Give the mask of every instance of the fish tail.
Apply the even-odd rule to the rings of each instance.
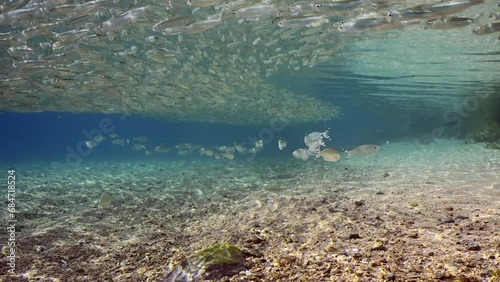
[[[483,13],[480,13],[478,17],[473,20],[475,22],[472,22],[480,26],[485,24],[487,23],[489,19],[488,20],[488,16]]]

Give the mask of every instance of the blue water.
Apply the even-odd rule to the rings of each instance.
[[[185,122],[174,122],[137,116],[120,115],[54,113],[20,113],[4,112],[0,117],[0,129],[5,135],[0,141],[0,147],[3,148],[1,158],[3,162],[22,161],[63,161],[69,152],[78,148],[80,141],[86,141],[96,136],[103,129],[107,134],[116,133],[122,138],[131,140],[135,136],[145,136],[149,138],[148,146],[164,145],[171,147],[181,143],[199,144],[205,146],[219,146],[242,142],[250,143],[257,139],[264,139],[266,147],[262,155],[279,157],[284,155],[278,149],[277,143],[278,137],[288,141],[288,149],[303,147],[303,137],[310,132],[331,129],[332,137],[328,144],[340,149],[352,147],[361,142],[382,143],[381,135],[394,139],[394,132],[399,132],[404,124],[386,113],[360,107],[345,105],[340,105],[344,112],[343,119],[314,123],[314,124],[287,125],[281,130],[269,131],[270,126],[231,126],[220,124]],[[145,158],[144,154],[130,150],[129,146],[121,146],[111,145],[109,137],[83,159],[90,160],[105,160]],[[151,157],[171,158],[176,157],[176,151],[164,155]],[[368,132],[378,132],[377,138],[365,137]],[[112,123],[108,127],[100,128],[103,121]]]

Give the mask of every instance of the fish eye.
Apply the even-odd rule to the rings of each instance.
[[[320,8],[322,6],[319,4],[314,5],[317,7],[315,8]]]
[[[427,21],[427,25],[431,26],[430,25],[432,24],[431,21]]]
[[[235,12],[234,10],[233,15],[237,15],[236,10]]]

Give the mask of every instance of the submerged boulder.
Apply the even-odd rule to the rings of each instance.
[[[163,282],[188,282],[206,280],[219,280],[226,276],[232,276],[246,270],[244,266],[245,260],[245,254],[236,246],[228,244],[217,244],[197,252],[182,263],[183,264],[170,272]]]

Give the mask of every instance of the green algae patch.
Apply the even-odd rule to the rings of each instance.
[[[191,256],[178,267],[171,271],[165,279],[160,281],[170,282],[187,281],[218,280],[223,278],[223,277],[236,275],[242,271],[247,270],[244,265],[246,257],[244,253],[237,246],[228,244],[217,244],[197,252]]]
[[[204,279],[219,279],[225,276],[231,276],[245,270],[244,264],[245,260],[245,254],[236,246],[228,244],[217,244],[197,252],[188,259],[190,265],[192,266],[196,265],[198,269],[204,269]]]
[[[219,244],[207,248],[197,252],[192,258],[198,260],[202,261],[206,264],[215,266],[221,264],[238,264],[245,260],[245,257],[241,250],[236,246],[227,244]]]

